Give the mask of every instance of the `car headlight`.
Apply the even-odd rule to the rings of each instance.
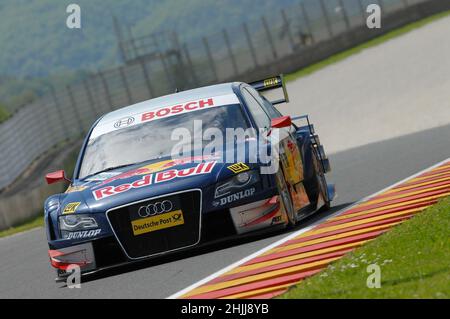
[[[96,221],[93,217],[85,215],[64,215],[59,217],[59,226],[61,231],[67,231],[71,232],[76,231],[98,228],[98,225]]]
[[[215,198],[221,197],[243,188],[247,186],[255,183],[259,181],[259,174],[255,171],[247,171],[237,175],[233,177],[229,180],[225,182],[221,183],[216,186],[215,194]]]

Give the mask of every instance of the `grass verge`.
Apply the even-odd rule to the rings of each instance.
[[[409,24],[380,36],[362,44],[332,56],[324,60],[299,70],[293,73],[286,75],[286,80],[291,81],[304,76],[308,75],[326,67],[330,65],[343,60],[368,48],[376,46],[382,43],[407,33],[416,29],[424,26],[439,19],[446,17],[450,15],[450,11],[447,11],[440,13],[418,21]]]
[[[0,238],[12,235],[18,233],[33,229],[38,227],[42,227],[44,224],[44,220],[43,215],[39,215],[39,216],[29,220],[18,226],[7,229],[6,230],[0,231]]]
[[[314,276],[307,279],[280,297],[287,299],[338,298],[450,298],[450,198],[446,198],[408,221],[394,228],[368,244],[357,249],[341,259],[331,264],[321,272]],[[366,283],[369,275],[366,267],[371,264],[377,264],[381,271],[381,288],[368,288]]]
[[[6,109],[6,108],[1,105],[0,106],[0,123],[8,119],[10,116],[9,112]]]

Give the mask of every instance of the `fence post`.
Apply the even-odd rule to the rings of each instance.
[[[311,38],[312,44],[316,43],[315,42],[314,36],[311,24],[304,2],[300,2],[302,3],[300,4],[303,17],[309,34]],[[303,43],[303,40],[302,41]]]
[[[126,61],[126,55],[123,42],[123,36],[122,31],[119,20],[117,18],[115,15],[113,15],[112,20],[113,20],[113,24],[114,32],[115,33],[118,45],[118,50],[122,61]]]
[[[50,85],[50,93],[54,101],[55,107],[62,123],[64,133],[66,140],[69,140],[70,139],[70,135],[68,133],[68,127],[61,109],[60,107],[58,98],[57,98],[55,90],[53,85]]]
[[[261,18],[262,22],[262,23],[266,33],[267,39],[271,48],[273,57],[275,61],[278,58],[275,46],[274,45],[272,37],[266,20],[264,16]]]
[[[94,116],[97,118],[99,115],[99,113],[95,106],[95,104],[92,93],[87,83],[87,82],[89,78],[88,76],[86,79],[82,81],[83,86],[86,92],[87,98],[88,98],[88,102],[92,111]]]
[[[343,2],[343,0],[338,0],[339,2],[339,6],[341,7],[342,13],[346,27],[347,30],[351,29],[350,28],[350,21],[347,13],[346,8]]]
[[[358,0],[358,3],[361,11],[362,19],[362,25],[364,26],[366,23],[366,11],[363,5],[362,0]]]
[[[105,77],[102,71],[99,71],[98,74],[99,78],[100,77],[102,84],[104,88],[106,100],[109,108],[112,112],[114,109],[111,98],[110,93],[109,87]]]
[[[129,57],[130,60],[138,58],[138,49],[136,45],[134,37],[131,30],[130,26],[129,25],[127,29],[129,41],[131,45],[132,50],[134,54],[134,56],[133,57]]]
[[[291,30],[290,23],[285,11],[285,9],[281,9],[281,14],[287,33],[291,47],[291,48],[294,53],[295,49],[295,45],[293,37]]]
[[[236,75],[238,74],[238,69],[235,58],[233,54],[231,45],[229,39],[228,34],[226,29],[223,29],[223,34],[224,38],[227,48],[232,64],[235,76]]]
[[[258,62],[254,47],[251,39],[247,24],[245,22],[243,25],[244,32],[249,46],[250,52],[252,56],[254,62],[254,66],[257,67],[259,66]]]
[[[99,81],[98,76],[97,74],[92,73],[85,79],[86,85],[86,86],[90,88],[92,98],[95,106],[98,113],[96,114],[100,115],[103,114],[103,109],[102,111],[101,103],[98,97],[98,86],[100,85]],[[93,95],[92,92],[96,92]]]
[[[320,6],[325,19],[326,26],[329,34],[330,38],[333,36],[333,32],[331,26],[330,20],[328,14],[328,13],[323,0],[319,0]]]
[[[80,135],[84,133],[84,129],[80,114],[75,100],[73,94],[72,90],[69,84],[68,86],[67,84],[66,88],[69,98],[70,102],[74,112],[76,119],[76,120],[78,123],[79,129],[81,133]]]
[[[9,226],[6,219],[7,211],[9,211],[5,208],[6,206],[5,201],[4,199],[1,203],[0,201],[0,230],[4,230],[8,228],[9,228]]]
[[[186,58],[186,60],[190,70],[190,74],[192,75],[192,79],[193,79],[196,86],[198,86],[200,85],[195,69],[190,55],[189,50],[186,43],[184,43],[182,47],[183,52]]]
[[[53,112],[52,113],[51,107],[49,101],[49,96],[47,95],[41,99],[43,105],[45,105],[45,111],[47,115],[47,118],[50,119]],[[55,125],[48,125],[48,126],[50,129],[50,134],[55,134],[54,135],[55,137],[59,136],[58,130],[57,130]],[[51,136],[53,135],[49,135]]]
[[[147,68],[145,63],[143,59],[141,58],[139,58],[139,62],[140,62],[147,88],[149,92],[149,98],[151,98],[155,95],[154,92],[152,85],[151,87],[150,79],[149,77]]]
[[[218,77],[216,68],[209,45],[208,41],[206,37],[203,37],[202,39],[205,49],[209,63],[211,67],[215,81],[216,82],[218,81]]]
[[[378,0],[378,3],[380,7],[381,11],[383,14],[387,12],[385,12],[385,8],[384,1],[382,0]]]
[[[128,104],[132,104],[132,99],[130,90],[126,77],[123,66],[122,66],[118,68],[120,69],[119,70],[122,82],[125,88],[125,91],[127,96]]]
[[[173,80],[173,78],[169,70],[166,60],[165,54],[159,52],[159,57],[161,61],[163,68],[164,71],[166,75],[168,82],[172,88],[172,90],[169,90],[172,94],[175,89],[179,89],[176,86],[176,85]]]

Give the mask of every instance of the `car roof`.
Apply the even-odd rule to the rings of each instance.
[[[235,94],[232,88],[240,83],[226,83],[222,84],[219,84],[193,89],[172,94],[151,99],[124,107],[106,114],[97,123],[97,125],[108,123],[122,119],[126,117],[160,108],[161,107],[180,104],[191,101],[216,96],[228,95],[229,94]]]

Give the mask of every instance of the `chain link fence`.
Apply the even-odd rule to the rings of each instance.
[[[134,103],[174,92],[176,88],[182,89],[234,80],[249,81],[275,74],[293,71],[407,23],[450,8],[450,0],[305,0],[295,6],[274,11],[271,15],[221,30],[207,36],[184,43],[178,43],[175,51],[146,52],[145,38],[120,44],[128,58],[125,65],[91,74],[82,81],[65,87],[55,87],[44,96],[17,111],[11,118],[0,124],[0,189],[7,187],[37,158],[53,146],[68,140],[81,138],[97,118],[103,114]],[[366,5],[376,2],[382,9],[383,29],[371,30],[366,27]]]

